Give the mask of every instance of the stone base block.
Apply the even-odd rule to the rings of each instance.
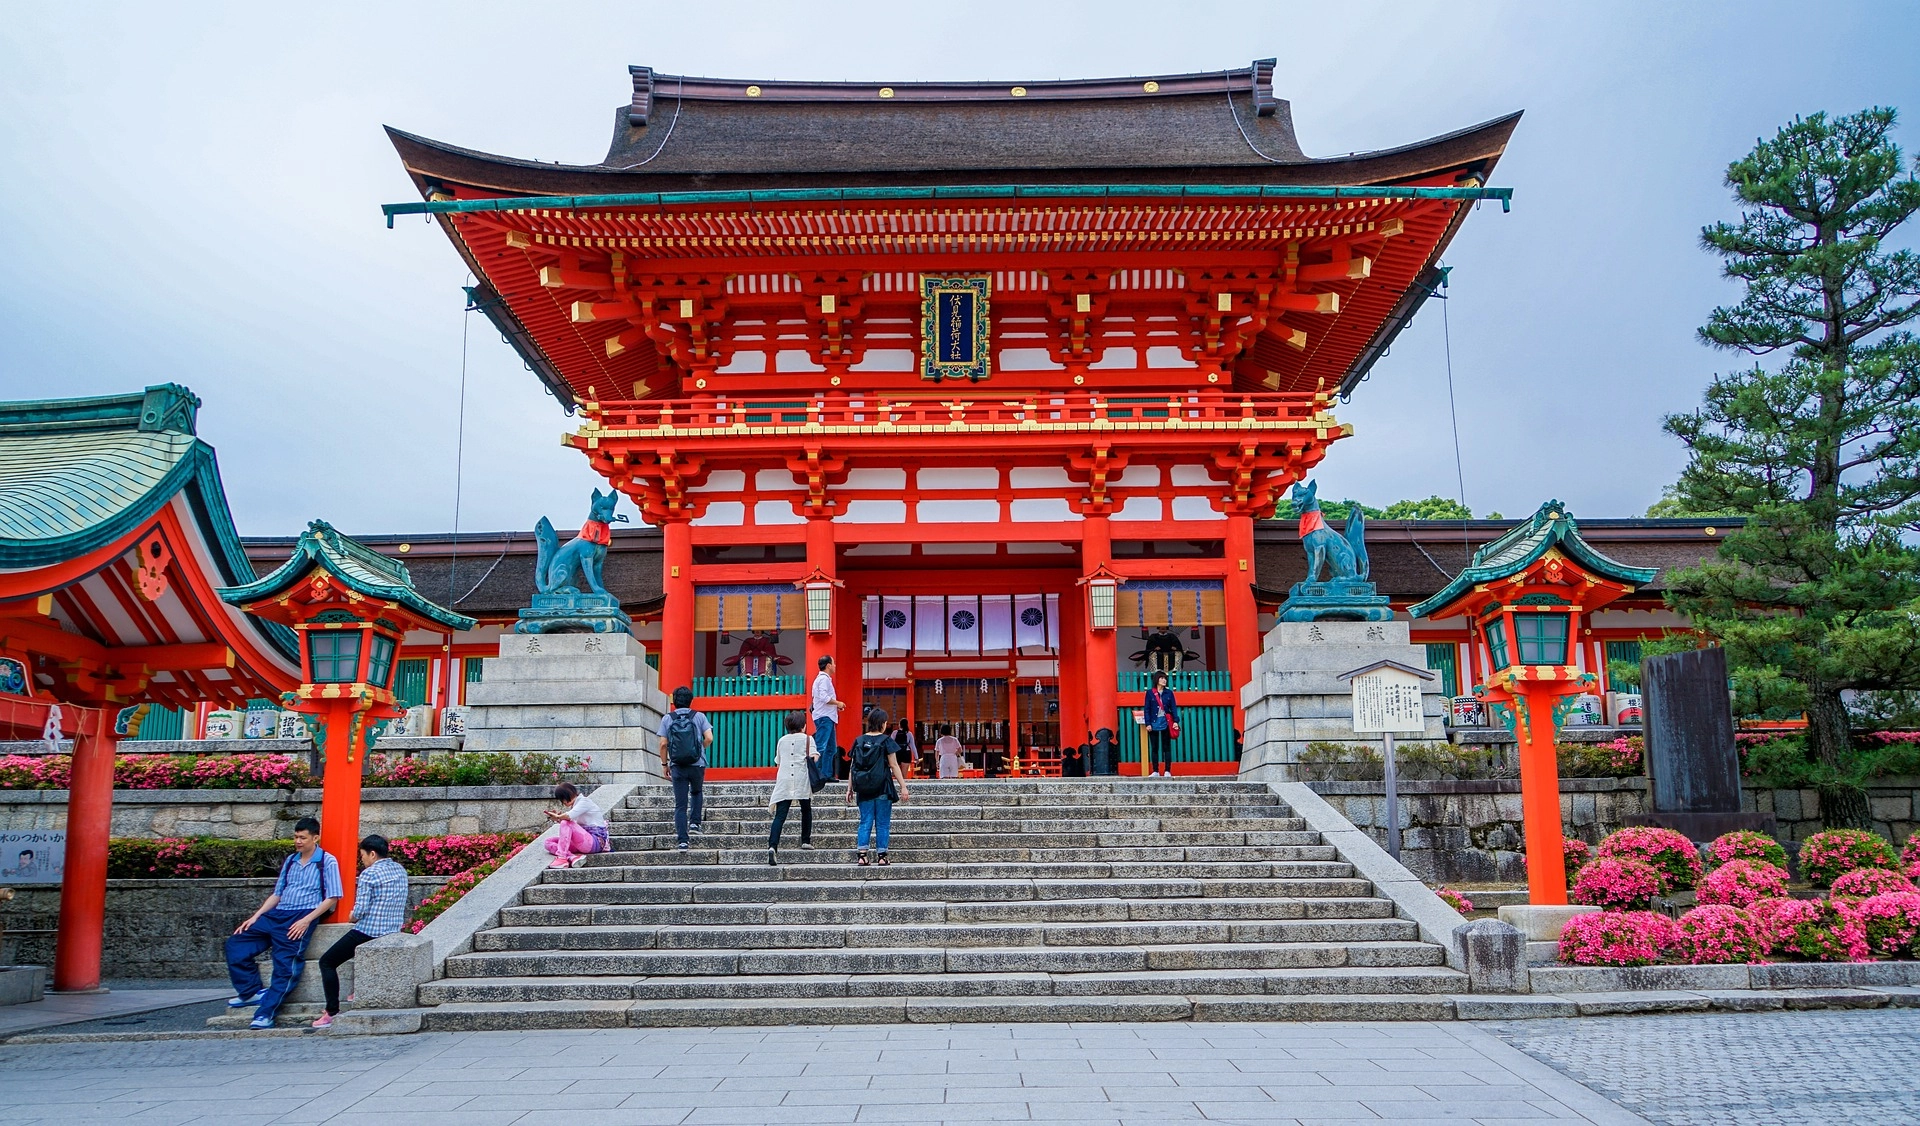
[[[17,966],[0,966],[0,1006],[37,1002],[43,998],[47,974],[46,967],[21,965]]]
[[[1529,941],[1546,941],[1557,942],[1566,923],[1578,915],[1598,912],[1601,908],[1589,906],[1510,905],[1499,908],[1497,914],[1499,921],[1518,928]]]

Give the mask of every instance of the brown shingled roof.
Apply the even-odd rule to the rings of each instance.
[[[1272,59],[1242,69],[1183,75],[1028,83],[805,83],[695,78],[633,69],[635,100],[616,111],[613,141],[603,162],[573,166],[493,156],[389,129],[391,139],[424,192],[432,181],[513,194],[571,194],[828,186],[839,187],[1022,183],[1152,183],[1381,185],[1447,174],[1486,178],[1518,120],[1517,114],[1402,148],[1316,160],[1302,153],[1287,104],[1271,93]]]

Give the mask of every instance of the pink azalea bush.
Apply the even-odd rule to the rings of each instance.
[[[1799,861],[1802,874],[1817,887],[1830,886],[1835,878],[1861,867],[1898,870],[1900,864],[1889,843],[1877,834],[1868,831],[1843,829],[1818,832],[1807,838],[1800,851]]]
[[[1443,886],[1436,889],[1436,894],[1445,902],[1455,910],[1463,915],[1473,911],[1474,907],[1470,899],[1461,893],[1449,887]]]
[[[1653,964],[1668,949],[1680,941],[1680,930],[1670,918],[1651,912],[1602,912],[1574,916],[1562,930],[1557,951],[1560,962],[1577,965],[1638,966]]]
[[[1877,895],[1860,901],[1851,908],[1863,929],[1869,952],[1881,958],[1920,958],[1920,893],[1905,891]]]
[[[1909,836],[1901,853],[1901,864],[1906,876],[1920,882],[1920,833],[1916,833]]]
[[[1563,865],[1569,888],[1571,888],[1577,873],[1592,858],[1592,846],[1576,838],[1564,837],[1562,846],[1563,850]],[[1524,869],[1528,858],[1523,854],[1521,858]]]
[[[414,875],[454,875],[505,854],[510,854],[532,838],[532,833],[517,833],[449,835],[445,836],[400,838],[390,841],[391,857]]]
[[[238,754],[230,755],[119,755],[114,761],[114,786],[118,789],[295,789],[315,785],[314,775],[303,762],[276,754]],[[0,758],[0,789],[68,789],[71,775],[71,755],[30,756],[11,755]]]
[[[1831,889],[1831,895],[1835,897],[1866,898],[1883,894],[1916,891],[1914,884],[1899,872],[1873,868],[1862,868],[1845,873],[1834,880]]]
[[[370,756],[366,785],[374,787],[417,787],[515,785],[550,785],[578,775],[591,768],[591,757],[535,753],[518,755],[501,752],[458,752],[424,757],[395,757],[377,753]]]
[[[509,852],[454,875],[415,909],[407,929],[409,933],[418,934],[430,922],[448,909],[487,876],[496,871],[523,848],[527,842],[522,841]]]
[[[1782,868],[1756,860],[1740,858],[1731,860],[1716,868],[1702,880],[1696,893],[1697,903],[1745,909],[1760,899],[1784,897],[1787,893],[1787,872]]]
[[[1687,964],[1716,964],[1760,962],[1764,960],[1769,948],[1765,931],[1744,912],[1733,906],[1710,904],[1693,908],[1679,919],[1676,952]]]
[[[1709,847],[1711,864],[1716,868],[1732,861],[1743,859],[1763,862],[1783,870],[1787,869],[1787,857],[1784,847],[1769,834],[1748,830],[1725,833],[1714,840]]]
[[[1768,899],[1757,902],[1748,913],[1762,927],[1772,952],[1816,961],[1864,961],[1870,953],[1864,925],[1850,901],[1781,899]]]
[[[1575,878],[1570,897],[1574,903],[1601,907],[1611,911],[1643,911],[1661,891],[1660,874],[1651,866],[1635,859],[1603,857],[1583,867]]]
[[[1653,827],[1628,827],[1608,835],[1598,847],[1598,856],[1602,858],[1637,860],[1653,868],[1660,876],[1660,894],[1693,888],[1700,879],[1702,866],[1697,848],[1685,835],[1669,829]]]

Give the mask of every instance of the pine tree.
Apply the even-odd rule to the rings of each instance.
[[[1868,826],[1862,757],[1852,752],[1845,690],[1920,688],[1920,556],[1909,540],[1920,525],[1920,343],[1904,326],[1920,317],[1920,255],[1887,245],[1920,206],[1920,183],[1891,139],[1895,110],[1872,108],[1851,116],[1798,118],[1728,168],[1727,183],[1742,208],[1739,222],[1707,226],[1701,240],[1745,291],[1739,303],[1715,309],[1699,334],[1710,346],[1780,361],[1716,377],[1700,410],[1665,418],[1665,428],[1689,446],[1690,460],[1671,496],[1676,510],[1743,514],[1747,521],[1724,539],[1717,561],[1671,576],[1669,602],[1708,637],[1724,645],[1739,676],[1796,700],[1809,718],[1807,780],[1821,790],[1828,825]]]

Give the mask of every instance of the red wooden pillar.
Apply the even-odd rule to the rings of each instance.
[[[353,701],[336,701],[330,709],[314,718],[325,734],[322,790],[320,847],[332,855],[339,866],[342,894],[329,922],[349,923],[356,879],[363,766],[373,717],[360,711],[358,725]]]
[[[1227,518],[1224,553],[1227,571],[1224,582],[1224,605],[1227,641],[1227,663],[1230,687],[1233,693],[1234,727],[1245,732],[1244,713],[1240,697],[1242,688],[1249,682],[1253,667],[1260,654],[1258,611],[1254,598],[1254,541],[1252,516],[1244,514],[1229,514]]]
[[[836,740],[844,753],[865,726],[863,705],[864,645],[861,598],[843,588],[836,588],[834,595],[834,630],[829,651],[834,657],[836,666],[834,681],[839,698],[845,703],[836,732]],[[806,679],[808,692],[818,670],[810,669]]]
[[[662,522],[663,550],[663,575],[662,588],[665,599],[662,615],[662,632],[659,672],[661,689],[668,693],[681,686],[691,687],[694,668],[694,585],[692,579],[692,548],[689,520],[669,517]]]
[[[1081,632],[1084,639],[1085,704],[1088,726],[1095,731],[1103,727],[1118,732],[1116,704],[1117,680],[1117,643],[1115,630],[1094,630],[1088,621]],[[1104,514],[1088,514],[1082,522],[1082,560],[1083,576],[1092,576],[1098,569],[1111,565],[1111,532],[1109,518]],[[1083,586],[1075,595],[1082,604],[1083,621],[1086,592]]]
[[[1553,714],[1557,694],[1548,691],[1514,697],[1521,774],[1524,834],[1528,867],[1529,903],[1533,905],[1565,905],[1568,901],[1563,846],[1563,834]]]
[[[1057,684],[1061,746],[1081,744],[1089,739],[1089,728],[1086,704],[1086,642],[1087,620],[1085,594],[1078,590],[1067,590],[1060,595],[1060,645]]]
[[[806,558],[809,574],[832,579],[837,577],[837,554],[831,517],[826,516],[810,516],[806,525]],[[835,644],[843,631],[844,618],[839,604],[851,600],[845,588],[836,588],[833,593],[836,602],[832,633],[807,632],[803,678],[808,692],[818,671],[819,658],[834,655],[837,664],[843,666],[850,663],[842,657]],[[841,698],[851,703],[853,698],[842,694]]]
[[[60,993],[100,992],[107,868],[113,794],[113,768],[116,746],[109,712],[104,708],[79,709],[79,722],[75,729],[69,793],[65,857],[54,962],[53,989]]]

